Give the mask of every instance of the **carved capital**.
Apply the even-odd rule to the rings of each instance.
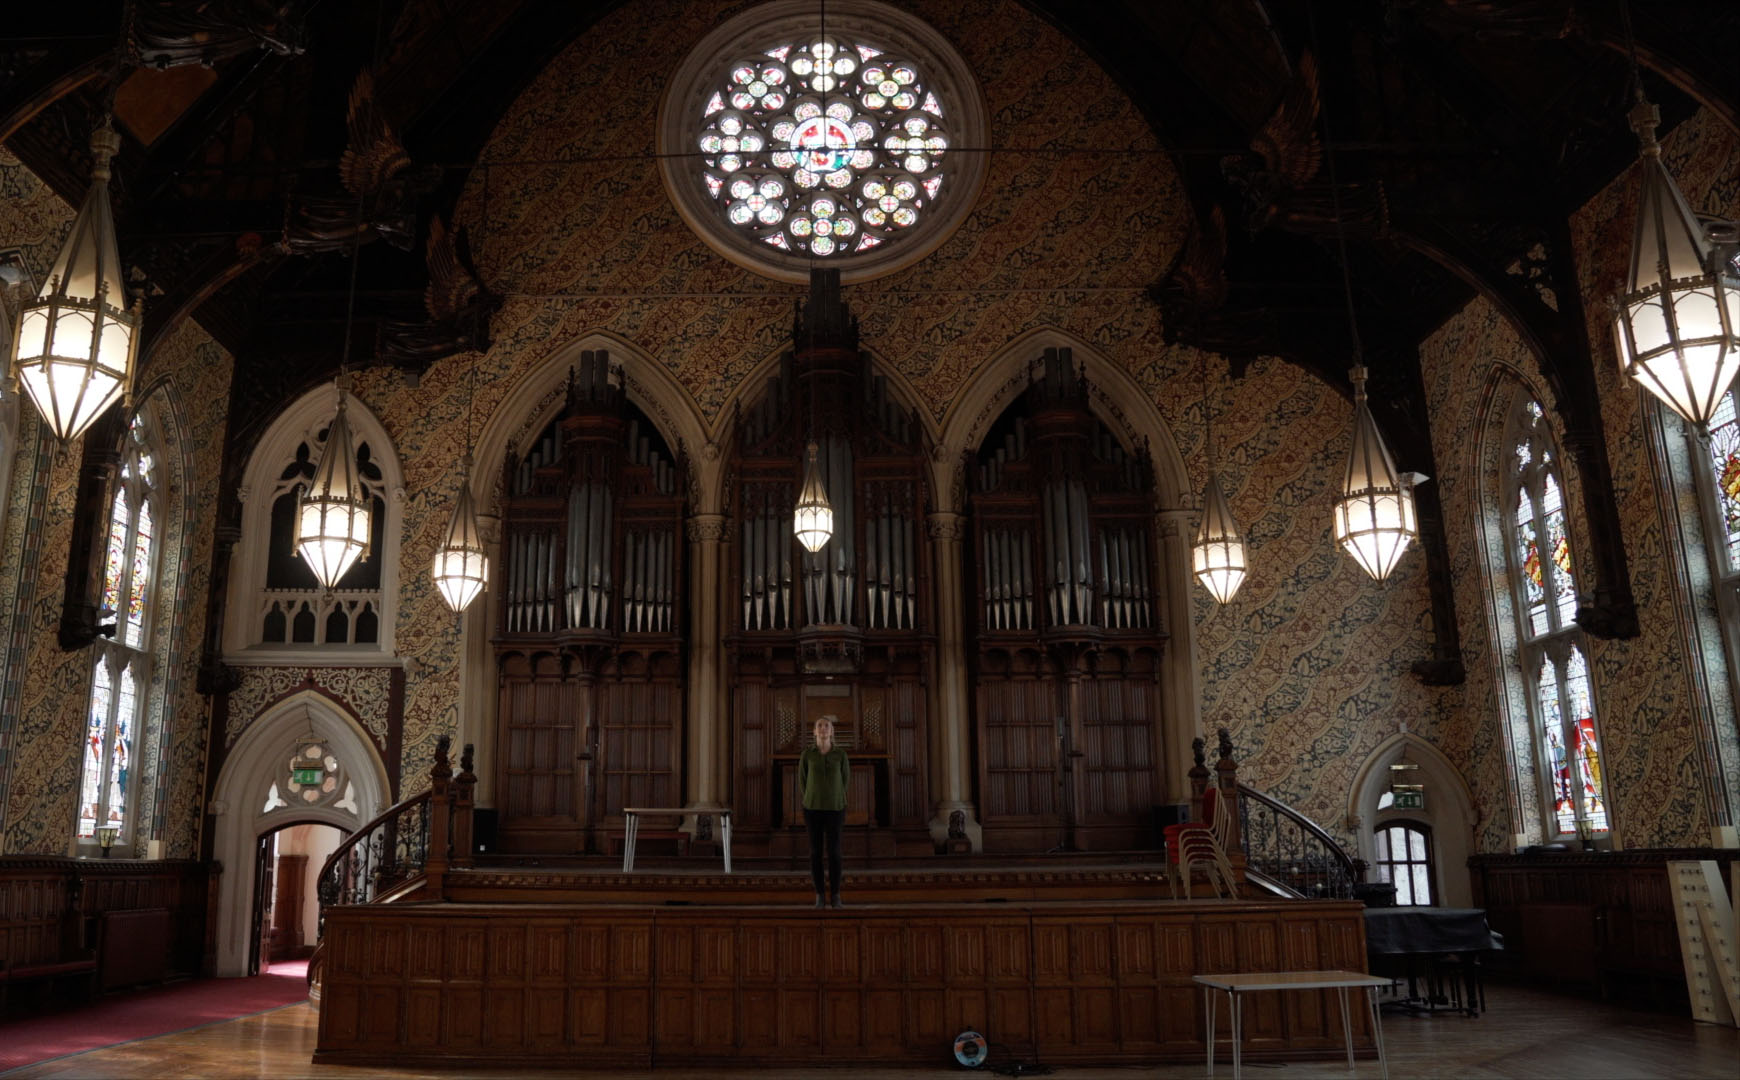
[[[963,541],[968,533],[964,515],[948,511],[927,514],[927,520],[930,537],[934,540],[957,542]]]
[[[687,538],[692,543],[718,543],[726,537],[726,517],[721,514],[696,514],[687,519]]]

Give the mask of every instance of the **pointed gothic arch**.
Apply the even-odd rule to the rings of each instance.
[[[214,819],[213,856],[226,868],[220,879],[216,929],[218,977],[246,975],[247,971],[254,866],[253,847],[260,835],[289,824],[316,822],[338,826],[347,836],[388,807],[392,789],[386,767],[360,719],[329,697],[314,690],[304,690],[277,701],[245,728],[229,752],[218,775],[210,808]],[[346,774],[355,785],[354,812],[331,803],[315,806],[287,806],[264,809],[269,788],[281,777],[288,759],[310,732],[346,764]]]
[[[263,632],[262,603],[268,586],[274,503],[281,493],[286,466],[302,457],[315,461],[319,454],[310,454],[336,411],[337,389],[329,384],[307,393],[283,412],[261,436],[250,455],[237,494],[242,504],[242,526],[229,583],[224,624],[224,658],[230,663],[301,661],[326,664],[360,658],[377,662],[394,654],[404,493],[403,466],[387,429],[367,405],[354,395],[346,395],[346,414],[357,448],[367,447],[370,465],[379,471],[379,480],[371,480],[382,508],[378,548],[368,556],[378,569],[379,585],[371,599],[375,641],[364,644],[295,644],[295,633],[287,633],[276,643],[267,643]],[[347,612],[354,626],[362,608]],[[328,615],[323,609],[316,621],[324,627]]]

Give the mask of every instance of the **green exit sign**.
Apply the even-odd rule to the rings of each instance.
[[[298,784],[306,786],[320,784],[325,771],[317,765],[312,767],[300,767],[292,769],[292,780]]]
[[[1396,792],[1392,806],[1397,809],[1422,809],[1424,804],[1423,792],[1417,791]]]

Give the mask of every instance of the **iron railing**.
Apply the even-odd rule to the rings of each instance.
[[[1318,899],[1351,899],[1355,884],[1361,877],[1354,861],[1324,829],[1285,803],[1240,784],[1237,789],[1240,827],[1247,869],[1302,897]]]
[[[431,794],[428,790],[397,803],[345,839],[322,866],[316,887],[321,908],[343,904],[366,904],[402,886],[423,873],[429,853]]]

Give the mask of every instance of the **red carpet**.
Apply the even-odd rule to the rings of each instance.
[[[0,1072],[71,1054],[230,1020],[306,999],[306,960],[275,963],[269,974],[243,979],[203,979],[161,988],[101,998],[92,1005],[0,1025]]]

